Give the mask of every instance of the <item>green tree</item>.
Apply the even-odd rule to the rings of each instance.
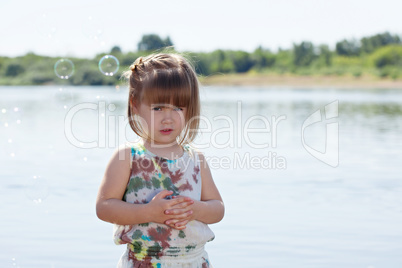
[[[137,58],[143,54],[144,53],[138,52],[129,52],[125,54],[123,54],[119,57],[120,63],[123,66],[130,66]]]
[[[112,47],[112,48],[110,52],[110,54],[114,55],[119,54],[123,53],[122,52],[121,48],[119,46],[116,46]]]
[[[242,51],[231,51],[228,53],[228,57],[234,67],[234,71],[242,73],[243,72],[247,72],[253,66],[253,62],[249,54],[249,53]]]
[[[319,54],[318,59],[320,61],[320,65],[327,66],[331,66],[332,64],[332,53],[329,48],[328,45],[320,45],[318,49],[319,50]]]
[[[384,47],[383,47],[375,51],[371,56],[376,67],[378,68],[382,68],[388,66],[395,66],[401,68],[402,66],[402,46],[394,45],[389,45]]]
[[[167,36],[167,37],[164,41],[166,47],[168,47],[173,46],[173,42],[171,40],[169,36]]]
[[[85,70],[83,74],[83,82],[84,84],[95,85],[103,85],[103,78],[104,78],[100,72],[99,71],[91,70]]]
[[[213,58],[212,58],[210,53],[195,53],[194,62],[195,69],[198,75],[199,74],[203,75],[207,75],[211,74],[211,72],[210,68],[213,61]]]
[[[360,52],[360,44],[355,40],[353,40],[349,41],[345,39],[341,41],[336,43],[336,52],[338,55],[347,56],[359,56]]]
[[[392,35],[388,32],[384,32],[386,33],[383,33],[368,37],[365,37],[361,39],[361,49],[363,52],[370,53],[380,47],[392,44],[401,44],[401,40],[399,36],[397,35]]]
[[[268,67],[272,67],[275,63],[276,58],[274,54],[269,51],[264,49],[260,46],[251,54],[251,59],[253,62],[253,66],[258,69],[260,69]]]
[[[0,57],[0,72],[1,72],[3,65],[4,59],[6,58]]]
[[[290,50],[284,50],[280,48],[279,48],[278,52],[276,56],[275,64],[274,65],[277,70],[281,73],[283,73],[290,70],[292,66],[293,60],[293,52]]]
[[[303,41],[300,45],[294,44],[293,47],[294,57],[293,62],[295,66],[309,66],[316,57],[315,53],[314,52],[314,47],[312,43],[310,42]]]
[[[165,47],[172,46],[174,45],[168,36],[164,41],[158,35],[154,34],[150,34],[148,35],[143,35],[141,40],[138,44],[138,51],[146,51],[157,50]]]
[[[213,61],[211,62],[210,69],[211,73],[218,73],[216,72],[225,73],[235,72],[235,67],[233,61],[226,55],[225,51],[221,50],[217,50],[213,52],[212,53],[211,57],[212,55]]]
[[[25,71],[24,67],[17,63],[12,63],[7,66],[5,75],[10,77],[14,77],[19,75],[23,73]]]

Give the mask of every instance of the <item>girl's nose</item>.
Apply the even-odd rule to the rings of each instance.
[[[172,117],[172,111],[170,109],[166,109],[164,112],[163,116],[162,123],[166,124],[171,123],[173,122]]]

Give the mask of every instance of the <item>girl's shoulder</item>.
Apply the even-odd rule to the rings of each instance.
[[[119,146],[115,151],[112,158],[117,159],[121,161],[128,161],[131,159],[131,155],[132,147],[127,144],[123,144]]]
[[[125,148],[126,146],[129,150],[132,158],[135,155],[142,155],[144,154],[146,150],[143,144],[143,142],[139,141],[137,142],[128,142],[125,144]]]
[[[200,162],[204,161],[204,154],[198,149],[188,144],[184,144],[186,145],[183,145],[183,150],[188,153],[189,156],[198,162]]]
[[[115,149],[107,165],[105,175],[108,179],[109,180],[117,181],[124,180],[123,184],[126,183],[126,178],[128,178],[131,167],[130,154],[130,148],[124,145],[120,145],[116,150]]]

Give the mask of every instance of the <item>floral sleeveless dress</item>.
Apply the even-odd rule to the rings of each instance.
[[[185,230],[176,230],[167,225],[150,222],[142,224],[130,225],[114,225],[114,240],[116,244],[127,244],[127,249],[119,261],[118,268],[156,267],[165,268],[176,267],[185,268],[206,268],[211,267],[207,253],[204,249],[205,243],[214,239],[214,234],[207,224],[194,220],[187,224]],[[143,204],[150,202],[155,195],[164,189],[173,191],[175,195],[181,195],[190,197],[195,200],[201,200],[201,181],[200,166],[197,154],[188,146],[184,146],[184,154],[180,158],[173,160],[162,158],[145,149],[142,143],[137,143],[131,146],[131,175],[122,200],[130,203]]]

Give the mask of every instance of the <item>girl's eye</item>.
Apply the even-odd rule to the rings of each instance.
[[[160,107],[152,107],[152,110],[156,111],[160,111],[163,109]]]
[[[177,107],[173,109],[176,111],[183,111],[183,108]]]

